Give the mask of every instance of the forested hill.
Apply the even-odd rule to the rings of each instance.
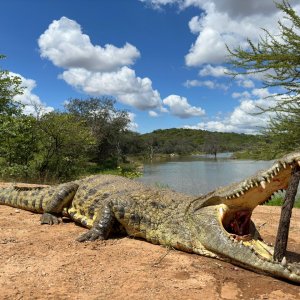
[[[179,155],[203,152],[213,154],[221,152],[232,152],[252,149],[257,144],[261,143],[263,138],[261,136],[244,134],[230,133],[213,132],[201,130],[185,129],[179,129],[171,128],[173,129],[157,130],[150,133],[140,135],[139,137],[148,148],[148,151],[155,153],[162,153],[169,154],[174,153]]]

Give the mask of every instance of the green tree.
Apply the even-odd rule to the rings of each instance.
[[[108,164],[107,167],[116,167],[119,159],[122,159],[122,149],[121,145],[122,137],[127,130],[130,120],[127,112],[123,110],[119,110],[115,108],[115,101],[110,98],[105,97],[101,98],[90,98],[85,100],[81,99],[71,99],[66,106],[67,111],[75,116],[79,119],[84,121],[90,129],[96,141],[93,153],[93,160],[99,164],[103,165]]]
[[[283,12],[285,16],[285,22],[281,21],[278,22],[280,33],[273,37],[268,30],[264,29],[265,36],[259,40],[257,44],[248,39],[248,47],[244,49],[240,47],[232,50],[227,47],[230,54],[229,63],[238,70],[231,73],[234,76],[241,74],[253,74],[262,73],[263,77],[262,83],[264,87],[271,88],[278,87],[281,91],[275,95],[276,104],[266,108],[260,108],[262,113],[269,111],[275,112],[276,116],[272,119],[265,133],[271,138],[276,138],[274,149],[277,153],[287,152],[293,147],[294,149],[300,146],[300,132],[297,128],[297,123],[299,126],[300,97],[300,17],[286,0],[281,3],[276,3],[277,8]],[[288,141],[288,145],[285,141],[284,140]]]
[[[0,177],[5,179],[12,178],[16,180],[28,180],[34,176],[35,176],[35,171],[32,162],[38,150],[38,140],[36,124],[36,119],[31,116],[21,115],[15,116],[1,116],[2,121],[0,125],[0,129],[1,133],[0,138]]]
[[[36,166],[41,181],[54,179],[55,181],[60,180],[66,180],[72,178],[81,173],[83,168],[87,165],[89,158],[88,154],[91,147],[94,144],[94,140],[89,129],[84,122],[80,121],[74,116],[68,113],[52,112],[45,115],[43,115],[39,121],[39,151],[36,160]]]
[[[21,105],[15,101],[14,102],[13,97],[19,94],[22,94],[23,90],[21,86],[21,79],[17,76],[15,76],[11,75],[9,71],[0,68],[0,117],[4,115],[13,115],[17,113],[20,113],[21,109]],[[4,55],[0,55],[0,59],[4,59],[5,57]]]
[[[0,156],[5,160],[7,165],[10,166],[13,164],[28,165],[30,160],[32,159],[37,147],[36,124],[36,120],[31,116],[20,115],[14,117],[6,118],[1,127],[0,146]]]

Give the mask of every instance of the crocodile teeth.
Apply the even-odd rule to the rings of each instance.
[[[267,188],[266,187],[266,182],[264,181],[260,181],[260,184],[263,189]]]
[[[285,169],[287,166],[285,162],[282,163],[282,164]]]
[[[281,265],[284,266],[288,265],[287,264],[286,256],[285,258],[284,256],[281,262]]]
[[[238,192],[235,194],[237,198],[238,196],[239,198],[240,194]]]
[[[220,216],[223,217],[224,213],[224,210],[221,206],[219,209]],[[227,197],[226,196],[226,198],[227,198]]]
[[[297,161],[297,162],[300,167],[300,161]]]
[[[240,191],[241,195],[244,195],[244,192],[242,190]]]

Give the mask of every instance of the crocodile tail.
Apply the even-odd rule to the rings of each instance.
[[[48,202],[52,197],[55,191],[55,187],[33,188],[28,188],[11,187],[5,188],[0,189],[0,204],[31,211],[39,213],[43,213],[44,209]]]

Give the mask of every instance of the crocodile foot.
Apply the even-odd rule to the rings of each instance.
[[[45,213],[41,216],[40,220],[41,224],[47,224],[49,225],[58,224],[60,223],[60,219],[52,214],[48,213]]]
[[[81,242],[91,241],[100,240],[105,240],[102,233],[98,230],[94,228],[92,228],[87,232],[83,234],[76,239],[76,241]]]

